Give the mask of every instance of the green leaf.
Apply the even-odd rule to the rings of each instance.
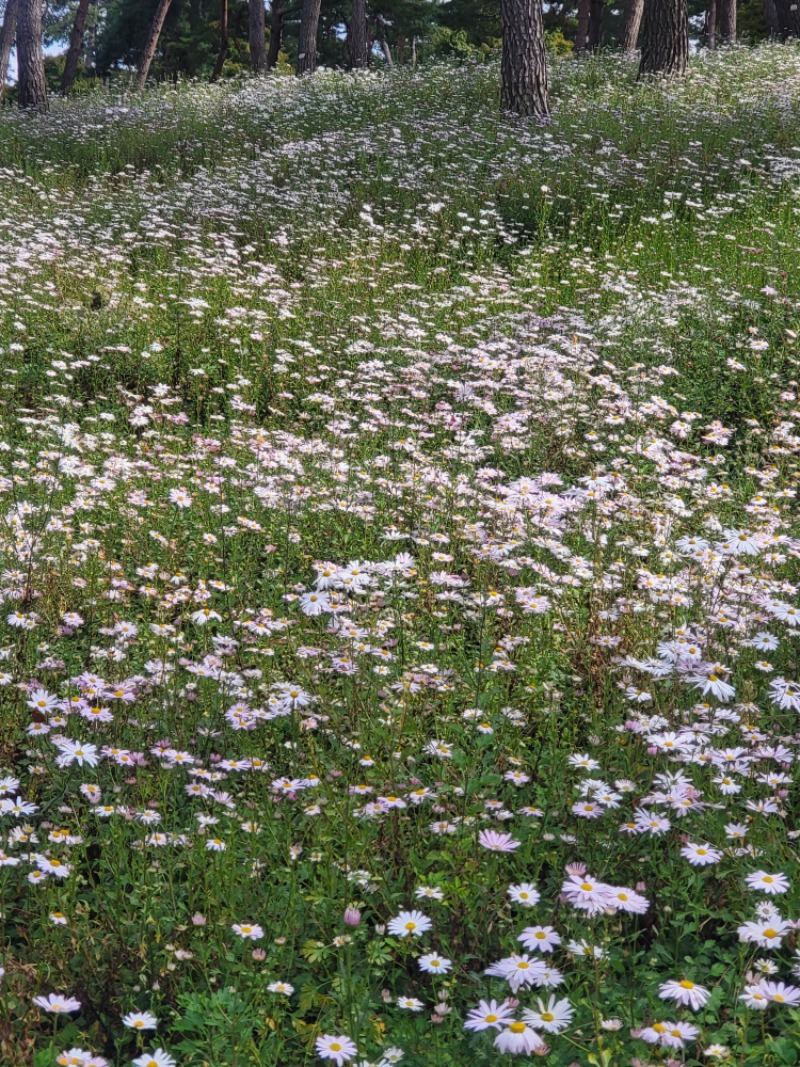
[[[800,1055],[797,1045],[785,1037],[780,1037],[770,1043],[770,1049],[778,1059],[779,1063],[783,1064],[792,1065],[797,1064]]]

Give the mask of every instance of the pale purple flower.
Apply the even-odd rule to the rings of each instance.
[[[479,833],[478,840],[479,844],[484,848],[490,851],[501,852],[512,852],[521,846],[521,842],[516,840],[509,834],[500,832],[493,830],[484,830]]]

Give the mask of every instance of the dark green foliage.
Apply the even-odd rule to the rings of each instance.
[[[168,15],[160,43],[157,71],[162,76],[193,76],[210,68],[216,55],[218,24],[218,3],[214,0],[174,0]],[[107,71],[121,65],[134,67],[143,48],[156,6],[156,0],[109,0],[98,44],[96,61],[100,71]],[[234,4],[234,22],[240,5]]]
[[[442,6],[439,16],[440,24],[450,30],[463,33],[471,44],[480,45],[493,40],[499,40],[501,33],[499,3],[495,0],[452,0],[447,4]]]
[[[739,38],[743,41],[754,43],[769,37],[768,28],[765,20],[762,0],[739,0],[737,7],[737,21]]]
[[[381,42],[386,40],[394,65],[432,57],[483,58],[500,48],[500,0],[448,0],[447,4],[428,0],[372,0],[367,6],[367,41],[371,65],[380,66],[386,62]],[[138,61],[157,0],[96,0],[90,11],[84,53],[79,70],[78,85],[133,68]],[[152,72],[155,78],[208,77],[213,68],[219,45],[219,0],[173,0]],[[349,29],[352,12],[351,0],[323,0],[319,23],[318,62],[325,67],[350,67]],[[578,0],[556,0],[545,7],[543,20],[551,55],[569,54],[576,36]],[[229,11],[229,49],[222,76],[231,76],[249,69],[247,1],[232,0]],[[49,3],[45,19],[45,45],[67,44],[77,0]],[[740,0],[738,7],[739,39],[754,43],[768,36],[761,0]],[[627,0],[614,0],[603,7],[598,37],[599,48],[617,48]],[[296,62],[301,0],[288,0],[281,47],[290,65]],[[706,0],[689,0],[690,34],[700,41]],[[48,77],[57,89],[58,67],[54,60],[48,60]],[[269,39],[270,0],[265,0],[267,36]]]

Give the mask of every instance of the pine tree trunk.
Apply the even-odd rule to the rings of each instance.
[[[791,37],[800,37],[800,9],[796,0],[774,0],[778,27],[778,35],[784,39]]]
[[[350,26],[350,49],[353,68],[358,69],[366,68],[368,64],[366,0],[352,0],[352,14]]]
[[[628,54],[636,52],[644,5],[644,0],[628,0],[626,5],[621,33],[621,45],[623,53]]]
[[[763,10],[764,16],[768,29],[770,37],[778,37],[780,34],[780,29],[776,7],[775,0],[763,0]],[[0,60],[3,58],[0,55]]]
[[[587,49],[588,38],[591,0],[579,0],[577,15],[577,23],[576,38],[574,46],[574,53],[580,53]]]
[[[42,37],[42,9],[41,0],[19,0],[16,37],[18,73],[18,104],[21,109],[36,108],[45,112],[48,108]]]
[[[3,22],[0,32],[0,100],[5,90],[10,54],[13,48],[16,36],[18,0],[7,0]]]
[[[153,18],[146,43],[138,66],[136,84],[138,88],[143,88],[146,83],[150,67],[155,56],[163,26],[171,5],[171,0],[160,0]]]
[[[79,0],[71,31],[70,40],[61,81],[61,89],[65,95],[69,94],[76,78],[80,56],[83,49],[83,44],[90,4],[90,0]]]
[[[706,10],[703,34],[704,43],[709,50],[715,50],[717,43],[717,0],[708,0],[708,6]]]
[[[95,70],[95,59],[97,35],[98,15],[97,8],[98,4],[98,0],[91,0],[90,7],[95,9],[94,15],[90,20],[86,31],[84,35],[84,40],[83,57],[85,68],[89,70]]]
[[[264,0],[249,0],[249,40],[251,63],[254,73],[259,74],[264,72],[267,68],[267,59],[265,33],[265,17]]]
[[[298,46],[298,55],[297,72],[298,76],[312,73],[316,70],[317,40],[321,4],[321,0],[303,0],[302,6]]]
[[[210,79],[211,82],[216,82],[220,77],[228,54],[229,46],[228,19],[228,0],[220,0],[220,32],[219,47],[214,67]]]
[[[589,27],[587,45],[588,49],[593,51],[600,47],[602,36],[602,21],[605,4],[605,0],[590,0],[590,12]]]
[[[541,0],[501,0],[502,44],[501,73],[501,105],[504,110],[545,122],[549,117],[547,86],[547,68],[543,26]]]
[[[688,57],[688,20],[686,0],[646,0],[643,21],[639,79],[652,75],[673,76],[685,73]]]
[[[736,42],[737,32],[737,13],[736,0],[717,0],[717,10],[718,38],[720,43],[728,44],[732,44]]]
[[[376,18],[376,28],[377,38],[382,51],[387,69],[393,69],[394,63],[391,51],[386,35],[386,23],[382,15],[379,14]]]
[[[268,55],[267,56],[267,70],[272,70],[277,63],[280,51],[282,41],[283,23],[285,12],[283,0],[272,0],[271,9],[270,38]]]

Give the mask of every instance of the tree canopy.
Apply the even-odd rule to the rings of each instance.
[[[408,62],[435,54],[463,58],[485,55],[499,47],[501,32],[499,0],[367,0],[367,46],[372,64]],[[78,80],[111,77],[137,68],[158,0],[92,0],[80,59]],[[220,25],[220,0],[172,0],[151,72],[158,78],[210,77],[219,51]],[[349,45],[353,0],[321,0],[318,39],[318,64],[334,67],[353,65]],[[66,50],[78,0],[50,0],[44,12],[44,43],[48,53],[46,64],[51,85],[56,88],[65,59],[57,54],[60,45]],[[553,0],[543,5],[543,23],[549,49],[558,52],[570,51],[576,38],[581,0]],[[249,68],[247,0],[228,0],[228,45],[222,76],[231,76]],[[302,0],[284,0],[279,68],[289,70],[297,61]],[[620,43],[626,0],[614,0],[601,5],[596,42],[602,47],[617,47]],[[761,0],[740,0],[737,6],[740,39],[756,41],[769,35]],[[702,44],[705,0],[687,0],[691,34]],[[264,0],[267,43],[270,35],[271,0]],[[6,1],[0,0],[0,18]]]

